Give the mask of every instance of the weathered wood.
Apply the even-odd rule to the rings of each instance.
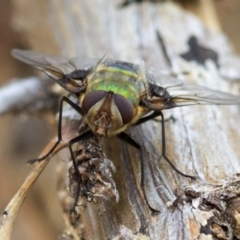
[[[150,121],[129,131],[145,150],[145,156],[144,170],[146,174],[145,185],[148,202],[160,213],[153,213],[147,206],[140,184],[140,160],[138,152],[125,144],[119,144],[118,140],[109,140],[105,145],[108,158],[114,162],[117,172],[113,175],[120,195],[120,200],[117,204],[114,199],[104,200],[98,204],[86,203],[86,209],[81,212],[80,220],[83,224],[80,232],[85,239],[119,239],[125,235],[130,239],[199,239],[203,239],[206,233],[212,235],[211,228],[221,230],[223,225],[231,222],[221,218],[226,209],[220,209],[220,197],[231,192],[237,199],[238,189],[238,176],[231,177],[240,170],[239,162],[240,150],[238,146],[240,141],[239,108],[235,106],[195,106],[170,110],[176,120],[166,122],[167,145],[167,154],[177,168],[186,173],[200,178],[196,181],[191,181],[178,175],[161,157],[161,126],[159,122]],[[218,52],[221,66],[228,48],[226,41],[221,34],[208,31],[197,18],[172,3],[157,4],[146,2],[137,5],[132,4],[122,10],[118,6],[119,2],[111,0],[61,1],[57,0],[47,1],[15,1],[15,27],[24,35],[24,45],[32,49],[47,53],[56,53],[60,49],[59,53],[70,56],[91,57],[100,57],[105,54],[112,58],[133,62],[143,59],[148,66],[157,70],[172,71],[176,73],[189,72],[188,80],[214,89],[237,93],[237,85],[223,80],[215,64],[211,61],[207,61],[206,66],[201,66],[194,62],[189,63],[180,58],[178,54],[188,51],[187,41],[190,35],[194,35],[204,44]],[[157,31],[161,33],[173,68],[168,63],[157,38]],[[233,225],[224,233],[230,237]],[[213,216],[216,211],[219,216]],[[212,201],[213,196],[218,200]],[[224,203],[230,199],[225,198]]]

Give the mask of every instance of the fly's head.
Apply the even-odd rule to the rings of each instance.
[[[122,131],[125,130],[126,126],[130,123],[134,116],[134,108],[132,104],[128,99],[121,95],[113,93],[112,91],[97,90],[86,94],[82,101],[82,109],[87,121],[90,128],[95,134],[101,137],[109,137],[113,136]]]

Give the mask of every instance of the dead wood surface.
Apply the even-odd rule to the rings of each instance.
[[[228,204],[221,210],[219,197],[226,196],[223,203],[229,203],[229,196],[233,196],[237,203],[238,198],[239,178],[235,174],[239,172],[240,143],[239,106],[193,106],[167,111],[167,115],[172,114],[176,120],[166,122],[167,146],[167,154],[177,168],[186,173],[200,178],[196,181],[191,181],[178,175],[164,160],[160,161],[161,151],[161,126],[159,122],[152,121],[130,130],[131,135],[145,148],[145,162],[144,170],[146,174],[145,184],[148,200],[153,208],[158,209],[160,213],[153,214],[146,204],[140,185],[140,162],[139,154],[133,149],[125,144],[120,144],[118,140],[108,140],[105,145],[107,157],[113,161],[117,170],[114,177],[121,200],[117,204],[114,199],[104,200],[98,204],[87,203],[80,217],[82,238],[87,239],[120,239],[124,236],[129,239],[204,239],[207,234],[216,236],[221,234],[230,239],[235,230],[234,223],[224,218],[227,212],[232,212],[228,215],[231,220],[233,209],[228,211]],[[74,56],[98,58],[106,54],[111,58],[133,62],[143,59],[149,67],[158,70],[171,71],[175,73],[190,72],[187,80],[210,88],[238,94],[238,83],[233,81],[225,81],[232,76],[228,71],[229,59],[236,59],[223,35],[219,32],[212,32],[204,27],[199,19],[176,4],[170,3],[150,3],[134,4],[122,9],[118,8],[119,1],[112,0],[60,1],[56,0],[48,1],[13,1],[14,13],[13,25],[23,36],[22,45],[29,48],[46,53]],[[204,67],[194,62],[190,63],[183,60],[177,55],[188,50],[187,41],[190,35],[195,35],[201,43],[218,52],[223,69],[218,70],[212,61],[208,61]],[[172,67],[168,63],[157,38],[157,31],[162,35]]]

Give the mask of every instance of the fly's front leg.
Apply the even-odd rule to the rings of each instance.
[[[63,103],[65,102],[67,103],[74,109],[79,113],[82,115],[83,115],[81,107],[80,107],[65,96],[63,96],[60,102],[59,112],[58,127],[58,139],[54,145],[49,151],[47,154],[39,158],[29,160],[27,163],[30,164],[32,164],[38,161],[41,161],[49,157],[50,156],[61,141],[62,139],[62,119]]]

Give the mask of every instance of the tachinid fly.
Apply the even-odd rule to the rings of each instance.
[[[232,104],[240,104],[240,97],[190,84],[186,84],[178,79],[160,74],[156,74],[146,70],[144,64],[135,64],[109,59],[104,57],[87,67],[82,65],[82,61],[76,58],[71,60],[60,57],[45,55],[31,51],[21,50],[16,49],[11,52],[14,57],[44,72],[70,93],[76,94],[79,98],[79,104],[74,103],[68,98],[63,96],[60,104],[60,108],[58,134],[58,140],[54,146],[47,155],[37,159],[30,160],[30,163],[43,160],[51,155],[61,140],[61,130],[63,101],[70,105],[83,116],[82,120],[89,129],[69,142],[69,148],[76,173],[80,175],[72,149],[72,145],[77,142],[96,136],[100,139],[104,137],[111,137],[115,136],[139,150],[141,154],[141,166],[143,166],[143,153],[140,145],[123,131],[130,127],[138,125],[156,117],[160,116],[162,120],[162,155],[172,167],[176,171],[183,176],[193,178],[192,176],[182,173],[171,163],[166,154],[165,137],[164,118],[162,110],[182,106],[204,104],[219,104],[223,105]],[[141,183],[145,195],[143,184],[144,180],[144,172],[142,168],[142,178]]]

